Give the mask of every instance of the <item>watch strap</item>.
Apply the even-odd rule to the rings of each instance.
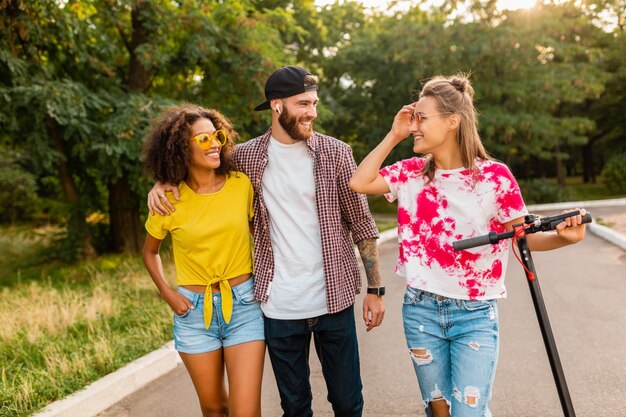
[[[373,288],[369,287],[367,289],[367,293],[369,294],[373,294],[381,296],[385,294],[385,287],[383,286],[379,286],[381,287],[377,287]]]

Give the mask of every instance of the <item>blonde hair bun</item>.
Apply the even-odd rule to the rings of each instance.
[[[471,85],[468,77],[462,74],[450,77],[450,83],[455,89],[461,93],[466,93],[470,95],[473,99],[474,91]]]

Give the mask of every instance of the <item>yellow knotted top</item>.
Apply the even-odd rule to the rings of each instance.
[[[145,227],[149,234],[161,240],[171,233],[177,285],[206,285],[205,296],[205,326],[209,328],[212,316],[211,285],[218,284],[222,295],[222,311],[226,322],[231,321],[233,301],[229,279],[252,272],[251,238],[249,224],[253,216],[253,188],[246,174],[237,172],[228,176],[225,184],[219,192],[208,194],[197,194],[183,182],[179,185],[181,199],[177,201],[167,195],[176,210],[167,216],[154,215],[148,217]]]

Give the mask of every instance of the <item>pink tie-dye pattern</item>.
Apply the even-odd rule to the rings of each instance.
[[[504,225],[495,219],[491,219],[489,226],[489,230],[498,233],[502,233],[506,231],[506,229]],[[505,250],[508,244],[508,240],[503,240],[497,244],[491,245],[491,253],[496,254]]]
[[[483,255],[466,251],[455,252],[452,247],[452,241],[466,237],[455,231],[456,220],[447,215],[448,202],[434,184],[422,185],[416,197],[416,213],[411,212],[400,205],[398,212],[398,223],[401,236],[406,238],[400,242],[399,265],[405,265],[410,258],[415,258],[423,266],[431,267],[435,264],[444,270],[450,271],[450,276],[458,277],[458,284],[471,300],[485,295],[485,289],[494,285],[502,279],[503,263],[496,258],[488,268],[479,268],[476,263]],[[481,169],[482,173],[473,175],[467,170],[461,171],[463,188],[473,190],[477,181],[484,181],[491,184],[491,192],[497,205],[500,217],[507,217],[511,210],[521,211],[524,206],[517,184],[506,167],[500,164],[487,162]],[[387,176],[391,182],[403,185],[412,180],[423,181],[419,173],[424,164],[424,159],[412,158],[382,169],[381,174]],[[506,229],[497,219],[490,219],[489,226],[491,231],[502,232]],[[507,241],[491,246],[490,253],[496,254],[506,250]],[[443,174],[446,179],[453,175]],[[426,282],[423,278],[419,278],[420,282]]]
[[[466,251],[454,252],[451,242],[455,230],[456,222],[453,218],[445,216],[445,207],[447,207],[447,201],[439,195],[437,189],[429,184],[417,197],[417,213],[413,220],[408,212],[403,211],[401,224],[399,215],[399,224],[410,229],[413,236],[419,236],[418,240],[404,241],[404,252],[411,256],[419,258],[422,264],[430,267],[434,261],[443,269],[470,266],[480,256]]]
[[[510,211],[513,210],[519,211],[525,206],[516,182],[510,173],[510,171],[500,164],[489,164],[483,168],[482,175],[488,179],[494,186],[494,190],[496,198],[496,202],[501,211],[503,217],[509,217]],[[507,179],[510,186],[503,184],[503,178]]]
[[[424,160],[420,158],[410,158],[412,159],[405,160],[403,164],[403,170],[411,174],[411,177],[416,178],[416,177],[422,169],[424,166]]]
[[[397,181],[400,184],[404,184],[407,182],[408,178],[405,172],[403,171],[402,171],[398,174]]]
[[[378,172],[383,176],[388,177],[389,181],[394,184],[404,185],[410,179],[414,179],[418,177],[424,165],[424,160],[420,158],[411,158],[411,159],[400,161],[400,163],[392,165],[383,168]]]

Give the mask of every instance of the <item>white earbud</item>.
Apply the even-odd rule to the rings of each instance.
[[[277,104],[276,108],[276,112],[280,115],[281,113],[280,108]]]

